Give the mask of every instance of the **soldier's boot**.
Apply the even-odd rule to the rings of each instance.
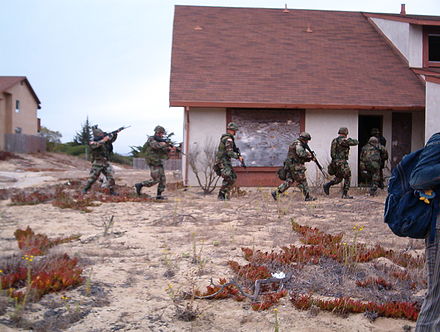
[[[134,185],[136,193],[139,197],[141,194],[141,190],[143,186],[142,183],[137,183]]]
[[[162,194],[163,191],[158,189],[157,192],[156,199],[159,200],[166,200],[166,196],[165,198]]]
[[[348,191],[346,190],[344,190],[342,196],[343,199],[353,199],[353,196],[348,195]]]
[[[109,194],[113,196],[118,196],[118,193],[113,189],[115,188],[111,187],[109,189]]]
[[[276,201],[278,198],[280,194],[279,190],[278,189],[276,190],[271,192],[271,194],[274,200]]]
[[[335,184],[333,180],[323,185],[323,190],[326,195],[329,195],[330,192],[329,191],[331,186]]]
[[[91,187],[91,184],[89,183],[88,182],[84,188],[83,188],[81,192],[82,194],[86,194]]]
[[[370,187],[369,195],[372,196],[376,196],[377,192],[377,188],[373,187],[371,189]]]
[[[218,200],[223,200],[223,201],[227,199],[225,193],[223,191],[219,191],[218,196]]]
[[[315,201],[316,199],[316,197],[311,196],[310,193],[307,192],[305,196],[305,201]]]

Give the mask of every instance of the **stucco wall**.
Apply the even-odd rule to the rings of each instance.
[[[426,107],[425,130],[425,143],[429,139],[431,135],[440,131],[440,84],[435,83],[431,82],[426,82]]]
[[[217,148],[220,137],[225,132],[226,122],[226,110],[223,108],[191,108],[189,111],[189,128],[188,151],[187,155],[196,148],[202,149],[207,144],[213,144]],[[198,184],[195,176],[190,167],[188,167],[188,181],[186,184],[190,186],[197,186]]]
[[[314,150],[322,166],[326,169],[331,160],[330,151],[331,142],[337,135],[339,127],[347,127],[349,130],[349,137],[358,138],[358,111],[352,110],[306,110],[305,115],[305,130],[311,134],[312,138],[309,144],[312,150]],[[357,186],[357,164],[358,146],[351,147],[349,161],[352,173],[351,186]],[[307,163],[307,176],[312,184],[316,181],[319,171],[313,162]]]
[[[5,100],[3,94],[0,93],[0,150],[4,150],[5,138],[4,139],[5,129],[5,124],[6,116],[5,118],[6,113],[5,108]]]
[[[423,39],[422,28],[419,26],[411,25],[408,23],[376,18],[372,18],[373,22],[378,26],[385,35],[406,58],[410,67],[415,67],[419,68],[422,67],[422,59]]]
[[[16,127],[22,128],[22,134],[35,135],[39,132],[38,131],[37,110],[38,106],[35,100],[29,90],[26,84],[23,83],[23,85],[19,83],[7,91],[12,94],[12,127],[13,133]],[[16,100],[20,100],[20,111],[18,112],[15,111]]]

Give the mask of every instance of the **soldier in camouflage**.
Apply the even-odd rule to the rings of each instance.
[[[242,162],[243,160],[242,156],[238,153],[235,145],[235,141],[234,137],[239,128],[235,123],[231,122],[227,125],[227,132],[221,136],[216,157],[216,161],[214,167],[215,172],[224,179],[218,195],[218,200],[226,200],[230,198],[229,194],[237,178],[236,174],[232,167],[231,158],[237,159]]]
[[[278,196],[289,188],[294,182],[300,188],[305,198],[305,201],[313,201],[317,199],[311,196],[310,193],[305,174],[306,168],[304,164],[314,159],[312,154],[304,148],[312,138],[308,132],[302,132],[298,139],[294,140],[292,144],[289,147],[287,158],[284,165],[289,169],[285,182],[280,185],[276,190],[271,193],[274,200],[277,200]]]
[[[89,143],[92,159],[92,167],[90,171],[90,175],[85,187],[83,188],[82,193],[86,194],[93,184],[99,177],[101,173],[106,177],[109,189],[111,195],[116,195],[116,192],[114,190],[115,185],[115,181],[113,175],[113,170],[109,161],[110,155],[113,149],[112,144],[117,138],[117,133],[107,135],[100,129],[96,125],[92,127],[92,131],[94,139]]]
[[[328,173],[331,175],[335,175],[335,178],[331,181],[323,185],[324,194],[329,195],[330,186],[340,183],[343,179],[344,181],[342,198],[347,199],[352,199],[353,197],[348,195],[349,187],[350,189],[351,172],[348,161],[350,146],[355,146],[359,144],[358,140],[352,138],[348,138],[348,129],[345,127],[341,127],[338,132],[339,136],[332,141],[331,146],[331,156],[332,160],[328,168]]]
[[[163,164],[163,160],[168,159],[168,155],[174,148],[169,145],[163,137],[166,133],[165,129],[161,126],[156,126],[154,130],[154,135],[149,137],[142,150],[145,155],[145,159],[150,169],[151,180],[147,180],[134,185],[137,195],[140,195],[142,187],[150,187],[158,183],[156,199],[162,200],[166,198],[162,194],[166,186],[166,178]]]
[[[370,195],[373,196],[376,194],[377,189],[380,185],[381,178],[380,176],[381,164],[388,159],[388,154],[386,150],[379,142],[378,138],[374,136],[371,136],[367,144],[362,148],[360,158],[360,169],[362,174],[366,174],[368,178],[370,178],[372,182],[372,186],[370,189]]]
[[[377,138],[379,142],[379,144],[383,146],[385,149],[386,145],[386,141],[385,137],[382,136],[379,129],[377,128],[372,128],[371,131],[371,136],[373,136]],[[380,169],[380,175],[379,188],[383,189],[384,187],[384,182],[383,169],[385,168],[385,164],[386,160],[384,160],[381,162]]]

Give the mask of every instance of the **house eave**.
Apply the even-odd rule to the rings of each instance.
[[[268,103],[250,103],[245,102],[241,103],[237,102],[214,102],[180,101],[170,101],[170,107],[195,107],[218,108],[258,108],[291,109],[317,109],[340,110],[342,109],[347,110],[372,110],[395,111],[425,111],[425,105],[383,105],[379,106],[375,105],[355,105],[357,104],[349,105],[325,104],[290,104]]]
[[[400,16],[393,16],[385,14],[369,13],[362,13],[366,16],[372,18],[377,18],[389,20],[394,21],[403,22],[417,25],[436,26],[440,26],[440,17],[439,20],[428,20],[420,18],[418,19],[410,17],[405,17],[404,15]]]

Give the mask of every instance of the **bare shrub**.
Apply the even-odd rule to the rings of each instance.
[[[217,185],[219,178],[215,172],[214,167],[216,160],[216,146],[210,138],[203,147],[195,146],[188,155],[189,164],[192,170],[196,177],[197,181],[199,185],[202,189],[205,195],[212,193],[215,189]]]

